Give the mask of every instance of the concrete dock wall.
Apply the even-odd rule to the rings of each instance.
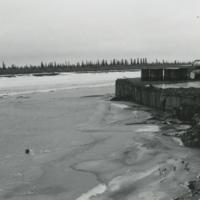
[[[200,112],[200,89],[196,88],[171,88],[165,89],[157,88],[147,83],[144,84],[140,81],[136,81],[133,79],[118,79],[116,82],[116,95],[117,99],[122,100],[127,100],[132,101],[136,103],[154,108],[164,111],[169,111],[174,113],[182,118],[187,119],[191,118],[199,109]]]

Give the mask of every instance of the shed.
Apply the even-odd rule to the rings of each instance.
[[[190,78],[191,66],[175,67],[166,67],[160,68],[162,67],[157,67],[149,66],[151,67],[143,68],[142,67],[141,74],[141,80],[144,81],[180,81],[187,80]]]

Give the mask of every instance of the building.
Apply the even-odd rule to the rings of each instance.
[[[143,66],[141,70],[141,80],[144,81],[176,81],[195,80],[200,80],[200,60],[195,60],[192,64],[184,65],[171,64],[161,65],[151,65]]]
[[[145,68],[141,70],[141,80],[144,81],[182,81],[190,79],[190,74],[191,68],[189,67],[174,67],[158,68],[148,67],[150,68]]]

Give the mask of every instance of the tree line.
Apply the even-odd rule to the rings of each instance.
[[[42,61],[40,65],[31,65],[19,66],[12,64],[11,66],[7,66],[3,61],[1,68],[0,69],[0,75],[4,75],[9,74],[7,75],[22,74],[46,73],[65,72],[79,72],[100,71],[105,71],[128,70],[132,70],[139,69],[140,66],[149,65],[163,65],[168,64],[179,65],[184,63],[176,61],[172,62],[168,62],[164,60],[160,62],[161,61],[155,60],[157,61],[149,63],[146,58],[136,58],[134,59],[113,59],[109,61],[104,59],[95,61],[84,61],[73,64],[69,62],[62,63],[62,64],[54,62],[45,63],[43,62]]]

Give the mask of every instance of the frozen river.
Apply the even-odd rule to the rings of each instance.
[[[0,199],[19,200],[145,200],[170,199],[187,191],[187,181],[199,175],[199,168],[200,164],[199,151],[185,148],[173,138],[167,137],[162,134],[166,130],[173,133],[182,129],[171,126],[165,127],[162,121],[153,119],[151,111],[130,103],[108,101],[114,92],[114,83],[117,78],[130,77],[140,77],[140,72],[114,72],[116,73],[82,74],[63,74],[56,76],[43,77],[21,76],[14,78],[0,78],[0,85]],[[32,150],[30,155],[24,154],[27,147]]]
[[[60,75],[56,76],[42,76],[40,77],[31,75],[21,76],[17,76],[14,78],[1,77],[0,80],[0,96],[8,95],[29,94],[33,93],[54,91],[63,90],[76,89],[97,87],[108,86],[114,86],[116,78],[134,77],[138,77],[140,76],[140,72],[138,71],[136,72],[123,72],[101,73],[79,73],[81,74],[73,73],[61,73]]]

